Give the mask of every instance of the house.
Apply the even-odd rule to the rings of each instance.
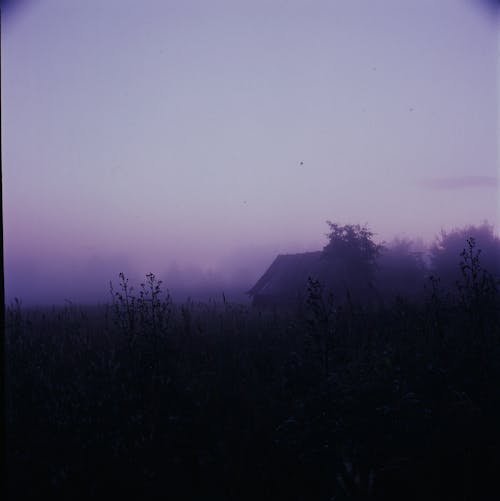
[[[257,282],[247,293],[252,299],[252,305],[263,308],[286,307],[296,307],[306,299],[308,294],[308,279],[311,278],[319,281],[328,293],[333,293],[337,301],[342,302],[348,300],[360,301],[365,303],[376,302],[378,298],[378,293],[365,267],[358,262],[351,263],[344,257],[328,255],[321,251],[303,253],[278,255],[272,264]]]
[[[253,305],[261,307],[292,306],[305,297],[307,293],[307,283],[309,277],[318,278],[324,276],[326,262],[322,258],[322,251],[293,254],[278,255],[274,261],[268,269],[251,289],[247,293],[251,296]]]

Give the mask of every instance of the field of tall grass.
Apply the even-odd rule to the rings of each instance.
[[[500,467],[500,300],[495,280],[482,281],[465,268],[464,279],[452,293],[441,290],[438,279],[429,279],[425,300],[415,303],[400,297],[376,310],[348,302],[340,304],[323,292],[321,284],[310,280],[307,301],[297,310],[260,311],[225,301],[174,304],[152,273],[135,292],[122,274],[113,291],[112,303],[94,307],[65,306],[48,309],[27,309],[18,300],[7,308],[6,353],[6,457],[9,499],[42,498],[86,499],[131,497],[137,499],[271,500],[451,499],[492,500],[500,497],[497,475]]]

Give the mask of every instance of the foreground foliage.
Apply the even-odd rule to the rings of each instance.
[[[251,500],[432,499],[498,499],[497,473],[500,463],[500,320],[497,284],[481,272],[472,241],[462,258],[462,279],[454,296],[441,291],[438,279],[430,280],[425,303],[413,304],[399,297],[393,304],[372,311],[348,302],[341,305],[323,291],[321,283],[310,280],[308,303],[295,312],[262,312],[226,302],[174,305],[151,274],[136,294],[122,274],[111,305],[87,308],[70,305],[49,310],[26,310],[17,302],[8,309],[6,385],[8,486],[10,499],[36,497],[96,499],[104,496],[165,499]]]

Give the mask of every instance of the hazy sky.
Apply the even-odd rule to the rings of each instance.
[[[499,25],[493,1],[479,0],[301,0],[193,0],[173,1],[79,0],[26,0],[2,13],[2,139],[6,276],[7,297],[56,297],[55,289],[66,297],[78,297],[78,281],[97,275],[104,282],[123,268],[162,273],[174,263],[218,269],[237,266],[239,256],[272,260],[274,253],[319,249],[325,244],[326,220],[369,224],[381,240],[398,235],[416,235],[431,239],[440,229],[484,221],[499,224]]]

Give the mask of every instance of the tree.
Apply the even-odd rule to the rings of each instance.
[[[377,259],[383,247],[384,246],[376,244],[373,240],[374,234],[366,226],[354,225],[340,225],[327,220],[330,230],[327,235],[329,242],[323,249],[323,254],[326,259],[340,259],[347,267],[357,267],[361,266],[364,270],[374,270]]]
[[[377,282],[377,288],[384,297],[392,298],[396,296],[410,297],[416,299],[424,290],[425,278],[427,270],[423,258],[423,253],[414,242],[408,239],[395,239],[382,250],[377,263],[378,267],[376,274]]]
[[[374,234],[367,227],[356,224],[341,225],[327,220],[330,231],[327,235],[329,242],[323,249],[322,258],[328,264],[329,286],[338,290],[339,286],[346,287],[350,294],[364,295],[372,285],[378,257],[383,247],[373,241]]]
[[[493,226],[485,222],[479,226],[472,225],[461,228],[456,228],[449,232],[442,230],[430,249],[431,271],[440,278],[442,283],[447,286],[454,286],[456,282],[460,280],[462,275],[460,265],[462,259],[462,255],[467,246],[467,241],[472,238],[475,243],[475,248],[480,250],[479,258],[481,263],[481,267],[496,277],[500,277],[500,240],[495,234],[493,230]]]

